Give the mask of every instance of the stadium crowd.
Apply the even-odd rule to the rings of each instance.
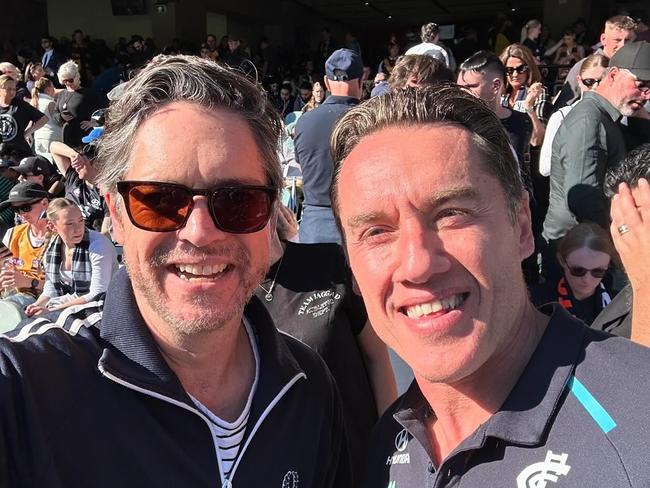
[[[517,29],[502,16],[484,33],[466,25],[457,40],[442,40],[436,23],[423,23],[418,34],[391,35],[379,60],[364,57],[361,42],[349,31],[340,44],[325,27],[315,52],[280,53],[263,37],[254,49],[237,36],[208,36],[199,47],[177,40],[162,48],[136,34],[111,47],[76,30],[69,40],[42,36],[39,45],[5,49],[0,64],[0,333],[0,486],[266,486],[299,487],[499,486],[512,477],[520,488],[537,486],[537,474],[562,486],[648,486],[650,475],[642,454],[650,446],[644,406],[649,398],[650,301],[645,298],[650,278],[650,32],[644,13],[623,13],[607,19],[595,37],[584,20],[574,21],[556,41],[543,23],[533,18]],[[413,369],[414,381],[400,399],[388,351],[393,350]],[[133,431],[128,446],[114,422],[126,422]],[[120,467],[96,480],[103,458]],[[83,396],[89,413],[74,417],[76,396]],[[73,459],[65,456],[81,444],[84,451]],[[156,463],[146,474],[142,463]]]

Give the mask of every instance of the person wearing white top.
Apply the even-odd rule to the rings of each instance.
[[[563,107],[551,115],[547,124],[544,141],[540,152],[539,171],[542,176],[550,176],[551,170],[551,161],[553,142],[556,133],[564,119],[571,110],[581,99],[568,106]],[[594,91],[604,76],[609,62],[608,58],[600,54],[593,54],[585,59],[579,73],[576,77],[581,94],[587,91]]]
[[[44,77],[36,81],[32,90],[31,104],[47,116],[48,122],[41,128],[34,132],[34,149],[37,155],[43,156],[51,162],[54,162],[49,150],[50,143],[54,141],[62,141],[62,127],[53,118],[55,103],[54,99],[55,91],[52,81]]]
[[[438,25],[432,22],[423,25],[421,29],[421,37],[422,43],[416,45],[407,50],[406,55],[415,54],[421,54],[428,55],[445,63],[446,67],[450,68],[450,62],[448,54],[442,46],[438,45],[439,35],[439,30]]]

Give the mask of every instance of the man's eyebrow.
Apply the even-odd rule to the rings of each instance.
[[[469,186],[460,187],[447,189],[434,193],[428,200],[428,207],[432,209],[439,207],[453,200],[479,200],[479,192],[473,187]]]
[[[473,187],[467,186],[465,187],[452,188],[437,192],[427,199],[427,210],[436,208],[445,205],[451,201],[460,200],[479,200],[479,192]],[[387,215],[382,211],[358,213],[347,220],[347,224],[352,230],[364,225],[381,219]]]

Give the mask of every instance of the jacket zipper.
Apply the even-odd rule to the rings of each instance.
[[[242,457],[257,430],[273,408],[293,385],[301,378],[306,378],[306,373],[299,373],[289,381],[269,404],[257,421],[244,445],[238,454],[237,459],[231,470],[229,479],[225,477],[222,471],[222,463],[217,445],[213,442],[217,457],[220,477],[223,481],[222,488],[230,488],[233,486],[231,481]],[[123,380],[109,372],[100,364],[98,366],[101,373],[109,379],[119,384],[128,388],[179,407],[198,415],[205,422],[212,438],[212,429],[210,420],[199,411],[181,402],[155,392],[145,389]]]
[[[229,480],[233,478],[243,456],[253,437],[261,425],[261,424],[273,408],[293,385],[301,378],[307,378],[306,373],[299,373],[289,381],[269,404],[260,416],[253,428],[250,434],[238,455],[234,465],[233,466],[230,473],[230,478],[226,480],[228,484],[223,485],[228,488],[232,487],[232,483]]]

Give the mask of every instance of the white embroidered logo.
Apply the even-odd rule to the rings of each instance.
[[[295,471],[290,471],[285,474],[285,475],[283,479],[282,486],[282,488],[298,488],[299,484],[299,477],[297,472]]]
[[[568,454],[554,454],[549,450],[544,461],[532,464],[524,469],[517,477],[517,488],[546,488],[548,482],[557,483],[560,474],[566,476],[572,467],[566,464]]]
[[[395,439],[395,447],[399,452],[403,452],[407,447],[408,446],[409,438],[408,439],[409,434],[407,430],[405,429],[404,429],[398,433]]]

